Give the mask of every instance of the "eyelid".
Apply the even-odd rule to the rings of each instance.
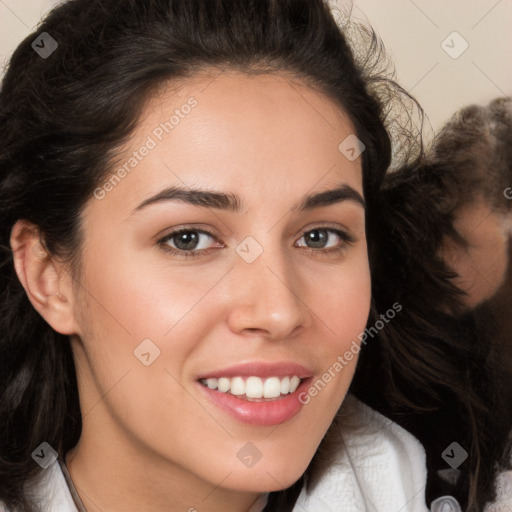
[[[198,224],[180,224],[180,225],[168,228],[159,232],[153,239],[159,240],[184,232],[193,231],[206,234],[219,241],[221,237],[217,231],[209,226],[207,227],[201,227],[204,225]]]
[[[205,249],[193,249],[189,251],[175,248],[167,244],[167,241],[184,232],[195,232],[206,235],[210,237],[225,248],[224,243],[220,241],[220,237],[209,229],[205,229],[201,228],[196,225],[181,225],[172,229],[165,235],[157,237],[156,244],[166,251],[178,256],[186,258],[191,257],[206,256],[213,250],[219,249],[219,247],[212,247]],[[334,252],[343,250],[346,245],[354,243],[356,239],[349,230],[338,225],[313,224],[302,229],[299,237],[294,244],[295,248],[297,242],[303,238],[307,233],[317,230],[325,230],[335,233],[343,242],[341,246],[322,248],[315,248],[304,246],[299,246],[304,250],[317,253],[326,252]]]
[[[157,236],[157,244],[163,244],[174,237],[182,233],[192,232],[196,232],[208,236],[218,243],[225,245],[220,241],[220,237],[215,233],[207,229],[200,228],[193,226],[188,226],[184,225],[179,227],[173,228],[166,234]],[[184,250],[174,249],[182,253],[188,253]],[[205,250],[199,250],[187,251],[190,252],[201,252]]]
[[[357,241],[357,238],[353,235],[353,231],[344,226],[337,224],[323,224],[312,224],[302,229],[298,239],[302,238],[306,233],[317,230],[323,230],[332,231],[341,235],[348,241],[353,242]]]

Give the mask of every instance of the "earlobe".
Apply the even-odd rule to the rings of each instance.
[[[54,330],[62,334],[70,335],[77,333],[73,310],[71,279],[63,264],[55,260],[44,245],[39,228],[35,225],[25,220],[18,220],[12,228],[10,242],[13,253],[14,265],[18,278],[23,286],[32,305]]]

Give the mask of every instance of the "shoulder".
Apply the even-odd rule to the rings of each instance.
[[[37,504],[41,512],[78,512],[57,459],[46,469],[42,469],[37,476],[28,482],[25,487],[26,496],[31,499],[33,503]],[[0,502],[0,512],[11,512],[1,500]]]
[[[297,510],[306,511],[322,510],[326,512],[341,510],[348,512],[371,510],[375,509],[381,512],[395,512],[399,510],[410,512],[428,512],[424,497],[427,473],[425,452],[420,443],[409,433],[392,421],[373,410],[352,396],[348,394],[341,411],[341,429],[339,433],[340,440],[334,462],[312,490],[303,490],[298,501]]]

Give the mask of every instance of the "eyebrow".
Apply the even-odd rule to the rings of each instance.
[[[198,206],[235,212],[242,212],[242,201],[240,197],[233,193],[228,193],[195,189],[187,189],[175,186],[171,186],[163,190],[157,194],[145,200],[132,211],[132,214],[141,210],[151,205],[167,201],[178,201]],[[327,206],[346,201],[352,201],[365,208],[365,202],[362,196],[357,190],[346,184],[342,184],[337,188],[308,195],[297,205],[293,206],[291,210],[294,212],[299,212]]]

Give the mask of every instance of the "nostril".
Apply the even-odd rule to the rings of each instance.
[[[250,328],[245,328],[244,331],[247,331],[249,334],[258,335],[262,337],[267,337],[269,336],[269,332],[263,329],[258,328],[254,328],[248,327]]]

